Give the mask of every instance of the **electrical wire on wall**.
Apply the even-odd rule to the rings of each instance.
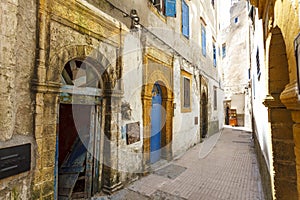
[[[182,58],[191,66],[198,71],[199,75],[203,75],[219,83],[219,80],[216,80],[216,78],[210,75],[203,70],[197,67],[197,65],[192,63],[189,59],[185,57],[181,54],[174,48],[163,40],[150,30],[142,24],[140,22],[138,18],[137,20],[137,15],[136,10],[132,9],[131,13],[127,13],[127,12],[119,8],[112,3],[108,0],[105,0],[110,6],[122,13],[124,17],[132,17],[130,18],[134,21],[131,23],[135,23],[136,26],[140,26],[140,27],[145,33],[149,33],[150,34],[158,40],[161,44],[166,46],[169,49],[171,49],[173,54]],[[130,27],[133,28],[137,28],[135,27]]]

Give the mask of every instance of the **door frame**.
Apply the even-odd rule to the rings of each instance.
[[[58,166],[59,144],[59,121],[61,113],[60,112],[60,104],[83,105],[90,105],[91,107],[90,119],[89,140],[89,148],[87,152],[86,167],[86,172],[91,173],[86,180],[84,192],[87,198],[91,197],[94,193],[98,192],[102,183],[101,183],[103,156],[103,138],[104,131],[102,131],[102,127],[104,127],[102,116],[105,116],[103,112],[103,107],[105,103],[103,99],[103,90],[99,88],[103,88],[103,81],[101,75],[97,70],[95,66],[97,66],[92,59],[86,59],[85,61],[87,65],[91,67],[99,83],[98,87],[77,87],[73,85],[68,85],[64,80],[62,85],[59,90],[59,98],[57,116],[57,125],[55,163],[55,174],[58,178]],[[54,191],[56,199],[58,195],[58,184],[59,180],[56,177],[54,185]],[[67,62],[74,60],[82,61],[82,59],[73,58]]]

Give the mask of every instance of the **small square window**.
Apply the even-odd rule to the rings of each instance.
[[[257,76],[259,81],[260,80],[261,72],[260,65],[259,50],[257,47],[256,58],[257,72]]]
[[[181,112],[191,112],[191,80],[192,76],[191,74],[187,72],[182,70],[181,73]]]
[[[226,46],[225,42],[222,46],[222,57],[224,58],[226,55]]]
[[[216,55],[217,57],[216,52],[216,47],[214,43],[213,46],[213,64],[215,68],[217,64],[217,61],[216,58],[217,60]]]
[[[214,110],[217,110],[217,87],[214,86]]]
[[[189,108],[190,106],[190,79],[189,79],[185,77],[184,78],[184,87],[183,85],[184,91],[184,106],[185,108]]]

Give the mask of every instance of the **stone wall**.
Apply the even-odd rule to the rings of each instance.
[[[31,143],[31,170],[35,165],[35,143],[33,139],[33,97],[31,93],[31,80],[34,74],[36,39],[36,0],[27,1],[23,0],[18,1],[10,0],[3,0],[0,5],[0,22],[1,26],[0,35],[1,40],[0,47],[0,83],[1,87],[0,92],[1,93],[0,100],[0,148],[11,147],[27,143]],[[31,178],[32,174],[27,172],[17,175],[2,179],[0,189],[0,199],[29,199],[30,195]]]
[[[257,138],[257,133],[255,128],[253,132],[254,139],[255,149],[259,166],[259,170],[262,182],[264,196],[265,200],[273,200],[272,181],[270,170],[268,164],[266,163],[266,159],[263,153],[263,151],[260,147],[260,146],[259,142]]]

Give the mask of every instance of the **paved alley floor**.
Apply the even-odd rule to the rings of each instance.
[[[232,200],[248,200],[263,199],[259,172],[253,144],[251,132],[249,132],[235,128],[225,128],[222,132],[214,135],[206,139],[201,143],[195,146],[178,158],[166,164],[149,175],[138,180],[124,189],[109,197],[98,197],[93,199],[126,199],[130,200],[139,199],[160,199],[179,200],[183,199],[192,200],[221,200],[225,199]]]

